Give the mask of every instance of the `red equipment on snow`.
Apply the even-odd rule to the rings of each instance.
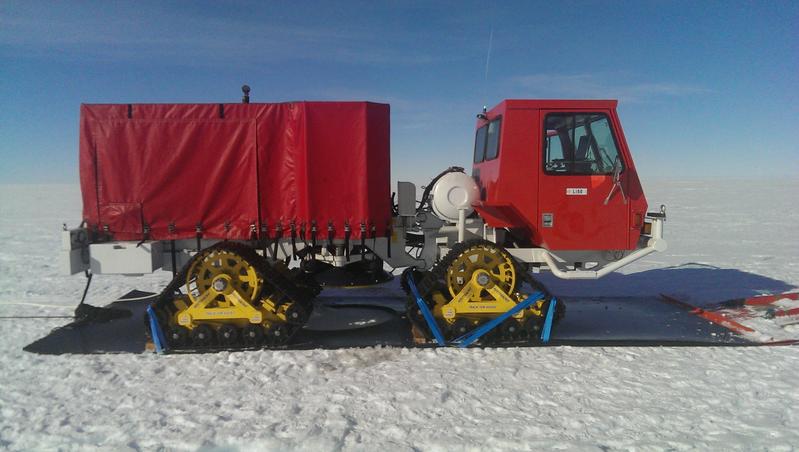
[[[664,251],[665,207],[647,213],[647,202],[613,100],[508,100],[478,114],[471,176],[463,168],[450,167],[431,180],[418,199],[414,183],[398,182],[395,199],[390,191],[389,105],[364,102],[304,102],[251,104],[246,86],[242,104],[148,104],[82,105],[81,110],[80,164],[85,226],[63,231],[63,262],[67,273],[143,274],[165,268],[174,277],[147,309],[150,335],[160,349],[184,350],[288,345],[308,324],[313,310],[318,314],[321,285],[366,285],[384,281],[384,267],[403,268],[404,314],[416,342],[446,344],[528,344],[559,340],[553,329],[564,317],[565,300],[554,297],[533,275],[545,269],[561,279],[597,279],[654,252]],[[571,340],[594,340],[582,335],[597,313],[578,309],[575,323],[564,322]],[[732,325],[733,314],[692,309],[700,318]],[[795,315],[792,307],[774,313],[781,318]],[[682,332],[676,340],[691,342],[696,338]]]

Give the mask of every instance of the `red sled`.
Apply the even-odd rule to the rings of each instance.
[[[727,300],[706,308],[700,308],[670,296],[662,295],[667,301],[678,304],[687,308],[693,313],[715,324],[726,328],[748,340],[764,345],[785,345],[799,343],[799,327],[794,326],[799,323],[799,292],[759,296]]]

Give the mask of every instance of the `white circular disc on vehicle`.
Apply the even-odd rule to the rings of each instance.
[[[435,184],[431,192],[432,197],[431,204],[434,213],[443,220],[451,222],[458,222],[458,210],[465,210],[465,215],[468,216],[473,212],[472,204],[479,199],[479,188],[472,177],[462,172],[451,172],[440,178]]]

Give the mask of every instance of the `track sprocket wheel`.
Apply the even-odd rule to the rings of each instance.
[[[512,256],[502,249],[488,242],[482,242],[470,246],[458,255],[446,269],[446,282],[451,297],[456,297],[470,281],[475,271],[480,270],[487,271],[495,284],[500,287],[502,291],[508,294],[516,292],[518,282],[517,269]]]
[[[247,259],[243,254],[224,247],[219,247],[196,260],[189,269],[186,276],[186,284],[187,294],[192,303],[196,303],[207,291],[214,289],[218,294],[215,298],[215,306],[220,307],[228,307],[232,305],[231,297],[236,293],[247,301],[252,303],[259,298],[264,280],[258,271],[257,264],[253,258]]]

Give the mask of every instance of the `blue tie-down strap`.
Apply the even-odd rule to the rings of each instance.
[[[541,342],[545,343],[549,342],[550,338],[555,315],[556,311],[556,306],[557,300],[553,297],[552,297],[549,304],[544,324],[541,335]]]
[[[163,333],[159,324],[157,320],[156,314],[152,306],[148,306],[147,311],[146,310],[149,320],[149,324],[151,332],[151,336],[153,340],[157,353],[164,353],[166,350],[166,342],[164,338]]]
[[[535,292],[529,296],[523,301],[517,304],[512,308],[499,316],[483,324],[471,332],[457,339],[458,345],[461,349],[467,347],[476,341],[481,337],[496,327],[509,318],[521,311],[527,308],[539,300],[544,295],[540,292]]]
[[[418,306],[423,315],[426,322],[429,328],[432,332],[438,345],[443,346],[447,344],[436,322],[425,301],[421,297],[411,274],[409,274],[406,279]]]

